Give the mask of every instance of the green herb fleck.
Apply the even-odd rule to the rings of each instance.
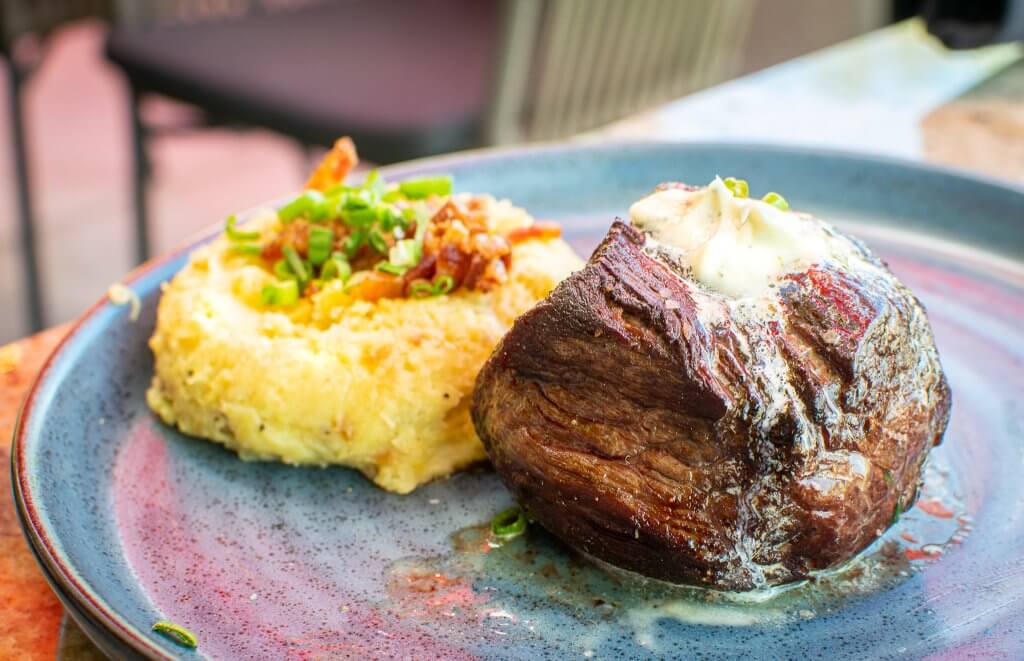
[[[520,536],[525,532],[527,525],[526,517],[521,509],[517,507],[512,507],[501,512],[494,517],[491,522],[491,530],[493,534],[504,539],[511,539]]]
[[[261,291],[261,302],[267,306],[282,306],[291,305],[297,302],[299,297],[299,284],[295,279],[289,279],[266,284]]]
[[[187,629],[179,625],[166,621],[159,621],[152,625],[152,630],[180,645],[187,648],[194,649],[197,645],[197,639],[195,635]]]
[[[237,218],[234,214],[230,214],[226,220],[225,227],[225,232],[231,242],[235,242],[259,240],[260,236],[259,231],[245,231],[236,229]]]
[[[410,294],[415,298],[428,298],[435,297],[449,293],[454,287],[454,279],[449,275],[442,275],[435,278],[432,283],[422,282],[414,282],[410,288]]]
[[[904,511],[903,508],[902,497],[897,497],[890,525],[895,525],[900,519]]]
[[[770,192],[762,197],[762,201],[776,207],[781,210],[785,211],[789,209],[788,203],[784,197],[774,192]]]
[[[738,179],[731,177],[727,177],[724,181],[724,185],[728,188],[733,195],[738,198],[745,198],[749,197],[749,186],[747,181],[742,179]]]
[[[451,175],[443,175],[439,176],[424,177],[406,180],[399,183],[399,189],[402,194],[410,199],[421,199],[434,195],[443,196],[450,195],[452,191],[452,179]]]

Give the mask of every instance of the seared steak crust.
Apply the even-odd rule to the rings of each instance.
[[[781,279],[763,300],[731,300],[701,287],[678,268],[646,252],[644,234],[617,220],[589,263],[515,324],[478,376],[473,405],[474,424],[500,476],[534,518],[570,546],[618,566],[656,578],[723,589],[745,589],[793,581],[846,560],[875,540],[915,499],[927,450],[941,440],[949,416],[950,394],[921,304],[864,246],[852,244],[865,262],[854,272],[824,262]]]

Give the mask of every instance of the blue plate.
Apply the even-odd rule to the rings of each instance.
[[[484,152],[423,161],[386,169],[391,179],[422,172],[452,172],[459,189],[507,196],[540,219],[557,219],[580,254],[588,254],[614,217],[662,180],[705,182],[717,174],[743,176],[757,192],[780,191],[796,207],[837,221],[872,244],[927,305],[954,394],[954,415],[944,444],[933,453],[921,502],[863,556],[837,572],[769,596],[731,595],[669,586],[605,571],[572,554],[539,529],[496,549],[487,542],[484,524],[511,500],[493,473],[481,467],[399,497],[383,492],[352,471],[244,463],[219,446],[180,435],[157,422],[143,401],[153,365],[147,344],[161,285],[185,263],[191,246],[145,266],[127,279],[143,301],[141,319],[131,324],[127,310],[101,301],[86,314],[48,362],[22,410],[13,451],[14,488],[26,535],[59,596],[98,644],[109,654],[196,658],[406,658],[729,657],[752,654],[765,657],[1024,656],[1024,303],[1024,193],[991,182],[908,164],[828,153],[731,145],[634,144]],[[171,620],[195,631],[200,645],[192,652],[150,632],[156,620]]]

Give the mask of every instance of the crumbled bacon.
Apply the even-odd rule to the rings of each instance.
[[[354,278],[349,288],[349,294],[355,298],[372,302],[386,298],[397,298],[402,296],[404,292],[404,283],[402,278],[375,270],[363,271],[358,278]]]
[[[358,158],[353,141],[347,136],[338,139],[332,148],[323,158],[306,183],[306,188],[325,191],[343,182],[347,175],[358,163]]]
[[[534,239],[540,239],[545,240],[561,237],[561,228],[557,223],[549,222],[538,222],[528,226],[514,229],[508,233],[506,237],[510,243],[514,244]]]
[[[505,237],[488,232],[486,217],[479,206],[470,214],[451,198],[434,215],[424,237],[424,259],[431,256],[436,257],[435,276],[451,276],[455,288],[463,286],[469,289],[487,291],[507,281],[510,262],[511,245]]]
[[[301,257],[305,257],[308,253],[308,244],[310,228],[310,223],[302,219],[297,219],[289,223],[282,225],[280,230],[271,235],[268,241],[264,242],[262,252],[263,258],[273,263],[283,257],[282,246],[291,245]]]

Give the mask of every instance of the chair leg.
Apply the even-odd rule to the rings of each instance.
[[[130,108],[133,170],[132,168],[133,206],[135,218],[135,255],[137,264],[149,259],[151,249],[148,220],[147,203],[147,193],[150,176],[150,164],[147,151],[146,132],[141,115],[141,94],[134,86],[130,86]]]
[[[30,194],[28,163],[26,152],[23,119],[23,111],[20,94],[24,76],[15,63],[9,60],[9,111],[12,135],[13,155],[15,168],[16,190],[20,225],[19,230],[27,299],[26,310],[31,330],[35,332],[42,329],[44,321],[41,281],[36,250],[35,229]]]

